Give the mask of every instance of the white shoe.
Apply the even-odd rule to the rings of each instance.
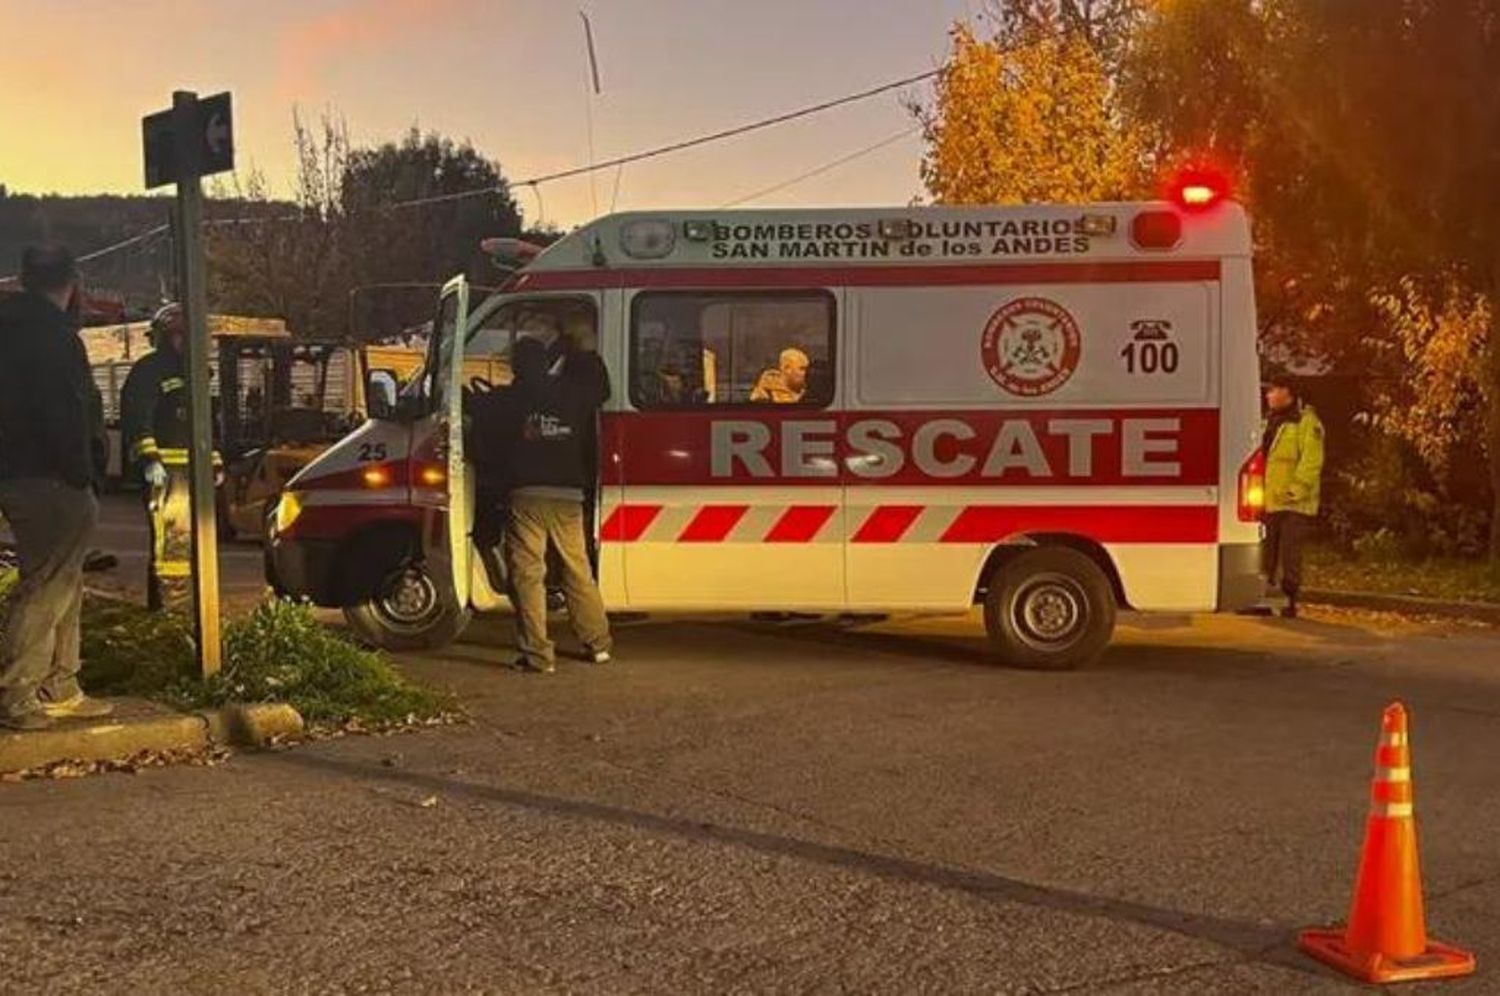
[[[113,714],[114,706],[110,703],[99,699],[91,698],[81,692],[70,698],[58,701],[43,701],[42,710],[46,716],[54,719],[77,718],[103,718]]]

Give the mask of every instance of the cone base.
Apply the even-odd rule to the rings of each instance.
[[[1350,951],[1344,944],[1344,931],[1340,929],[1311,929],[1299,933],[1298,946],[1302,951],[1348,975],[1366,982],[1379,984],[1452,977],[1472,974],[1477,964],[1472,953],[1438,942],[1429,940],[1426,951],[1410,959],[1397,959],[1378,954],[1360,954]]]

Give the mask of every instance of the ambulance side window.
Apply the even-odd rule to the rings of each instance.
[[[440,315],[429,346],[429,358],[423,378],[426,397],[430,399],[431,409],[440,412],[446,403],[444,392],[448,376],[451,371],[458,336],[454,327],[457,317],[457,297],[448,297],[442,301]]]
[[[512,301],[490,312],[470,335],[464,349],[465,383],[477,378],[494,387],[504,387],[512,381],[510,354],[514,341],[519,338],[540,339],[554,356],[561,355],[564,337],[570,337],[582,348],[595,349],[597,338],[596,319],[592,302],[583,298],[544,298],[531,300],[524,299]]]
[[[780,292],[667,292],[638,294],[633,303],[630,343],[630,393],[633,406],[643,410],[765,405],[814,409],[829,406],[834,396],[835,313],[833,296],[821,291]]]

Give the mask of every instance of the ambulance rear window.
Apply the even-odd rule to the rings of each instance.
[[[630,393],[632,402],[637,409],[684,409],[733,406],[827,407],[834,398],[835,306],[831,295],[818,291],[785,292],[643,293],[635,297],[631,330]]]

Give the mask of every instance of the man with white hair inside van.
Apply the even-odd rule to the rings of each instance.
[[[777,368],[768,369],[761,374],[752,390],[750,398],[751,402],[796,403],[802,399],[806,391],[810,360],[806,352],[796,347],[787,347],[780,352]]]

